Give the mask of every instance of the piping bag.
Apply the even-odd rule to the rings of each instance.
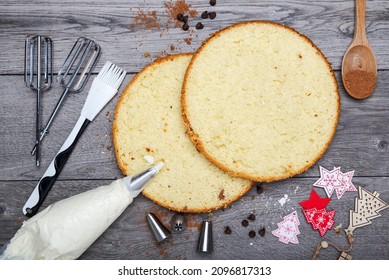
[[[103,186],[87,191],[52,204],[25,222],[12,239],[0,249],[0,259],[26,259],[30,260],[35,259],[45,260],[62,259],[77,259],[123,212],[132,202],[135,197],[142,191],[148,181],[162,169],[164,163],[159,163],[136,176],[130,176],[119,179],[113,182],[109,185]]]

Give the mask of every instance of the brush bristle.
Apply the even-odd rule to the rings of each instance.
[[[100,72],[99,73],[97,77],[99,79],[105,83],[113,88],[118,89],[124,78],[126,74],[126,71],[125,71],[111,62],[107,61]]]

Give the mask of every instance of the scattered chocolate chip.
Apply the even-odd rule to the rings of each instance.
[[[211,6],[215,6],[216,4],[216,0],[210,0],[209,3]]]
[[[378,144],[378,148],[381,150],[386,150],[387,146],[388,148],[388,143],[385,141],[380,141]]]
[[[254,215],[253,213],[249,215],[247,219],[251,221],[255,221],[256,218],[255,213]]]
[[[182,27],[183,30],[185,31],[189,30],[189,26],[186,22]]]
[[[247,220],[243,220],[242,222],[242,226],[245,227],[246,227],[250,224],[249,223]]]
[[[256,232],[252,230],[252,231],[249,232],[249,236],[250,238],[254,238],[256,236]]]
[[[230,235],[232,232],[229,226],[226,226],[224,232],[226,234]]]
[[[189,18],[188,19],[188,15],[185,15],[183,18],[183,22],[186,23],[187,23]]]
[[[201,18],[204,19],[208,19],[208,11],[204,11],[201,15]]]
[[[256,189],[258,194],[259,194],[263,193],[263,189],[262,184],[258,183],[257,182]]]
[[[208,15],[211,20],[215,19],[216,17],[216,12],[209,12]]]
[[[195,27],[197,28],[195,29],[203,29],[204,27],[204,25],[200,22],[198,22]]]
[[[265,234],[265,228],[263,228],[258,231],[258,232],[261,237],[263,237]]]
[[[184,20],[184,15],[180,13],[178,14],[177,15],[177,20],[183,22]]]

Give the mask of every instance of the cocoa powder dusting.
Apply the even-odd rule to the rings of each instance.
[[[164,5],[168,13],[169,19],[168,18],[168,23],[175,22],[178,14],[186,15],[186,14],[193,18],[197,16],[197,14],[198,14],[196,10],[191,8],[192,4],[190,3],[186,3],[186,1],[184,0],[177,0],[179,1],[175,1],[165,2]]]
[[[17,225],[22,225],[24,221],[23,218],[19,216],[16,222]]]
[[[187,214],[186,219],[187,217],[187,228],[190,229],[196,228],[196,229],[200,230],[202,225],[202,221],[200,221],[196,220],[196,216],[195,215]]]
[[[357,70],[347,73],[344,77],[344,82],[348,92],[354,97],[358,99],[362,99],[368,97],[372,92],[374,90],[377,78],[375,74],[371,72],[368,72]]]
[[[150,30],[154,29],[159,30],[160,30],[160,25],[158,17],[157,19],[157,15],[156,11],[144,12],[144,10],[139,10],[135,17],[134,16],[133,24],[131,24],[131,30],[135,30],[135,26],[140,26]]]
[[[172,0],[163,2],[161,15],[157,10],[152,10],[148,7],[148,3],[145,1],[146,9],[138,8],[137,10],[130,8],[130,11],[136,12],[130,25],[131,31],[154,30],[159,30],[161,38],[169,35],[169,27],[178,28],[184,30],[184,37],[177,41],[178,45],[169,44],[166,49],[161,51],[154,56],[157,58],[161,58],[173,52],[181,52],[183,47],[182,44],[191,45],[194,36],[198,37],[195,33],[195,24],[189,19],[196,19],[198,12],[192,5],[191,1],[181,0]],[[149,57],[152,55],[148,52],[144,52],[144,57]]]
[[[184,38],[184,40],[186,43],[186,44],[190,45],[192,42],[192,38],[188,37],[186,38]]]

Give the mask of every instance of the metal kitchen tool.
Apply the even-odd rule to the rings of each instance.
[[[53,46],[52,40],[49,37],[40,35],[30,35],[26,37],[25,44],[24,78],[27,87],[37,91],[36,100],[36,139],[35,143],[36,151],[36,166],[40,166],[40,131],[41,129],[40,124],[41,114],[40,110],[41,104],[41,93],[45,90],[51,89],[53,76],[52,68]]]
[[[177,213],[172,217],[171,222],[172,230],[177,233],[181,233],[186,229],[186,225],[187,225],[186,219],[184,215],[179,213]]]
[[[77,93],[81,92],[85,86],[94,68],[100,53],[100,46],[92,40],[81,36],[76,42],[67,57],[61,69],[58,73],[57,80],[65,88],[52,113],[45,127],[40,132],[39,142],[41,141],[48,132],[50,126],[62,103],[68,92]],[[36,153],[38,145],[35,145],[31,152],[32,156]]]
[[[198,244],[197,250],[198,252],[211,253],[213,250],[213,239],[212,228],[212,224],[210,221],[206,220],[204,221],[203,221],[199,239]]]
[[[25,215],[30,217],[36,214],[43,201],[56,180],[82,134],[86,129],[89,124],[113,97],[117,92],[126,74],[125,71],[110,62],[107,62],[92,83],[90,90],[78,120],[70,134],[53,160],[33,191],[23,208],[23,212]]]
[[[171,234],[169,230],[161,223],[153,213],[149,213],[148,215],[147,213],[147,220],[150,227],[152,231],[155,238],[156,238],[157,242],[160,242],[164,240]]]
[[[25,259],[32,260],[53,260],[57,259],[62,260],[76,259],[87,250],[87,249],[123,212],[134,200],[140,193],[151,179],[163,168],[164,164],[161,162],[139,173],[115,180],[110,184],[97,187],[56,202],[50,205],[32,218],[25,221],[21,227],[10,240],[0,247],[0,260],[21,260]]]

